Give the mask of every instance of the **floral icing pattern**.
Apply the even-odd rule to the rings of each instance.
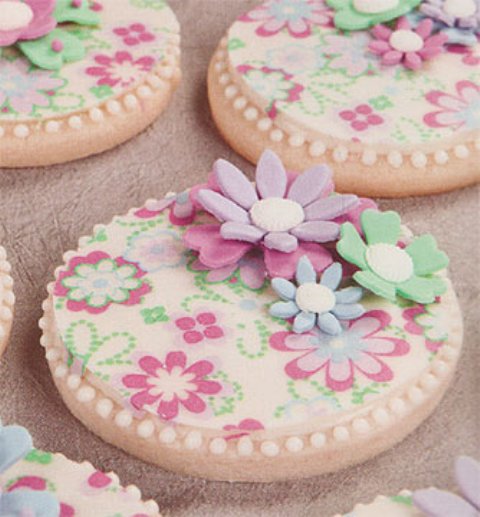
[[[428,350],[435,353],[444,345],[448,337],[448,332],[445,326],[441,323],[444,319],[439,317],[438,313],[439,303],[414,307],[404,310],[403,317],[406,321],[404,328],[408,332],[415,335],[421,335],[425,337],[425,344]]]

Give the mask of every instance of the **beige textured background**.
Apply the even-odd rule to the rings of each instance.
[[[7,248],[12,265],[17,299],[15,322],[9,348],[0,365],[0,414],[5,422],[17,422],[31,429],[38,447],[61,452],[78,461],[89,460],[100,468],[116,470],[124,483],[136,483],[146,496],[156,499],[162,511],[173,516],[326,516],[347,511],[357,502],[368,502],[379,492],[393,494],[406,487],[413,489],[433,483],[446,487],[452,485],[452,461],[458,453],[480,455],[480,329],[479,292],[480,272],[479,187],[435,197],[380,202],[381,208],[398,210],[406,223],[417,232],[433,232],[451,258],[451,271],[465,315],[465,346],[454,385],[434,415],[400,445],[363,465],[336,474],[306,480],[268,485],[214,483],[177,476],[141,462],[104,443],[89,432],[71,416],[54,388],[39,343],[40,333],[37,326],[46,285],[65,251],[75,247],[78,237],[90,232],[94,224],[103,223],[152,197],[159,197],[169,190],[179,190],[203,179],[216,158],[225,156],[252,173],[252,168],[230,150],[217,135],[210,116],[206,99],[205,78],[208,61],[221,35],[236,16],[254,4],[255,0],[171,0],[182,25],[184,80],[171,105],[158,122],[138,138],[111,152],[76,163],[36,170],[0,170],[0,242]]]

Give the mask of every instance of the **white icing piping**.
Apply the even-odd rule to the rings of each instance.
[[[207,448],[210,453],[218,456],[225,455],[236,458],[251,456],[257,451],[266,457],[273,457],[287,453],[295,455],[309,449],[321,449],[335,443],[346,442],[361,435],[366,435],[393,423],[396,419],[404,417],[423,403],[427,395],[437,389],[442,379],[453,373],[461,347],[463,330],[461,323],[457,324],[449,335],[448,343],[444,344],[423,374],[403,392],[389,399],[383,407],[370,408],[360,417],[355,417],[341,425],[330,427],[321,431],[272,439],[255,439],[255,432],[250,436],[244,436],[237,440],[228,441],[220,437],[212,437],[196,429],[192,430],[182,425],[170,426],[148,415],[140,419],[134,419],[132,413],[82,380],[79,375],[69,373],[69,369],[64,362],[65,349],[56,333],[52,303],[52,298],[55,282],[51,282],[47,288],[49,296],[43,303],[44,314],[38,324],[43,333],[40,343],[46,350],[46,356],[55,377],[64,381],[79,402],[87,405],[109,423],[123,429],[134,427],[135,431],[138,436],[155,444],[157,441],[166,446],[196,450]],[[66,263],[79,252],[69,251],[62,256]],[[458,313],[459,309],[446,297],[441,301],[450,305],[453,313]],[[90,240],[91,236],[84,236],[79,239],[79,249]],[[95,225],[94,233],[104,229],[106,225]],[[55,272],[55,279],[63,270],[64,266],[59,266]],[[129,210],[128,216],[134,214],[139,208]],[[453,315],[461,321],[460,314]],[[150,199],[147,204],[156,202]]]
[[[20,139],[26,139],[34,132],[43,131],[48,134],[54,134],[66,129],[79,130],[89,123],[103,123],[108,116],[117,116],[127,112],[132,112],[139,108],[141,99],[148,99],[154,95],[154,91],[167,90],[172,87],[172,82],[178,82],[181,76],[181,72],[179,64],[180,48],[180,34],[170,34],[170,44],[165,51],[166,55],[162,62],[158,64],[155,70],[145,76],[144,82],[131,91],[109,100],[98,106],[67,117],[53,118],[39,124],[38,119],[23,123],[4,122],[3,128],[0,124],[0,138],[9,136],[10,129],[10,136]]]
[[[0,281],[1,285],[0,290],[0,349],[3,342],[7,337],[13,318],[13,308],[15,301],[15,297],[13,291],[13,280],[10,274],[11,270],[11,266],[7,260],[7,254],[5,249],[0,245]]]
[[[227,38],[225,37],[221,40],[219,49],[214,56],[214,69],[217,74],[218,83],[223,87],[225,97],[232,102],[234,109],[241,112],[247,122],[255,123],[256,129],[263,133],[267,133],[272,142],[277,143],[287,140],[289,146],[295,148],[305,147],[309,155],[314,158],[320,157],[330,150],[334,162],[342,163],[348,160],[350,156],[358,156],[363,164],[367,166],[374,166],[380,158],[384,158],[393,168],[400,168],[407,160],[416,168],[423,169],[432,164],[442,166],[447,164],[452,157],[463,159],[469,158],[472,152],[480,151],[480,137],[467,144],[459,144],[440,150],[427,153],[419,151],[401,153],[403,152],[396,150],[392,150],[384,153],[367,148],[363,152],[351,151],[344,145],[337,145],[329,148],[326,143],[320,140],[309,140],[300,132],[296,133],[287,131],[278,126],[277,122],[266,116],[262,116],[258,108],[249,102],[235,82],[228,70]]]

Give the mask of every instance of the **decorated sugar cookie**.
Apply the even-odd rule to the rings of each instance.
[[[413,492],[405,491],[394,497],[379,496],[372,504],[359,504],[352,511],[343,517],[377,517],[381,516],[396,517],[474,517],[480,514],[480,499],[478,487],[480,486],[480,463],[468,457],[459,457],[455,464],[455,478],[458,485],[458,492],[454,493],[434,488],[423,489]]]
[[[462,321],[456,297],[446,273],[448,258],[430,235],[412,236],[395,212],[380,212],[372,200],[335,193],[330,168],[316,165],[297,177],[287,172],[277,155],[267,150],[258,163],[255,186],[235,165],[219,159],[207,183],[135,209],[80,239],[79,249],[65,254],[65,264],[58,269],[44,306],[42,343],[56,384],[69,408],[89,428],[108,441],[151,463],[182,473],[222,480],[267,481],[320,474],[365,460],[401,440],[427,417],[441,398],[454,373],[462,339]]]
[[[100,517],[141,517],[160,516],[158,506],[153,500],[143,502],[138,488],[132,485],[125,488],[121,486],[118,477],[113,473],[106,474],[96,469],[87,462],[78,464],[59,454],[54,454],[34,449],[30,435],[22,426],[7,426],[3,427],[0,422],[0,515],[6,517],[20,516],[51,517],[85,517],[94,515]]]
[[[480,6],[477,0],[267,0],[238,18],[229,29],[212,59],[209,74],[209,96],[214,118],[222,135],[235,150],[255,164],[265,148],[274,149],[292,170],[308,168],[323,159],[333,167],[338,190],[365,195],[393,197],[440,192],[479,181],[480,137]]]
[[[46,165],[72,160],[107,150],[131,138],[152,123],[166,106],[179,80],[179,28],[177,20],[165,0],[0,0],[0,167],[16,167]]]
[[[13,292],[13,280],[10,275],[11,267],[7,259],[7,255],[5,249],[0,245],[0,356],[2,355],[7,345],[13,318],[13,308],[15,300]]]

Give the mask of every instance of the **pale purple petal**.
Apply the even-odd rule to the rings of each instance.
[[[213,171],[217,182],[224,195],[229,198],[244,209],[249,210],[258,199],[255,189],[252,184],[239,169],[229,162],[221,159],[216,161],[213,167]]]
[[[213,283],[217,282],[221,282],[225,280],[231,276],[237,269],[237,264],[232,264],[234,265],[229,265],[221,268],[210,270],[206,277],[207,281]],[[209,269],[204,266],[207,270]]]
[[[256,186],[261,198],[279,197],[282,198],[285,196],[287,185],[287,175],[283,165],[280,159],[276,154],[269,150],[264,151],[259,160],[256,171]]]
[[[304,210],[307,221],[314,220],[324,220],[326,221],[334,219],[346,213],[355,208],[359,205],[360,201],[356,195],[334,195],[329,197],[318,200],[308,206]]]
[[[298,241],[296,237],[288,233],[282,232],[270,232],[264,239],[264,243],[267,248],[270,249],[279,251],[283,253],[290,253],[294,251],[298,248]]]
[[[297,176],[290,188],[288,194],[288,199],[298,202],[304,207],[320,198],[331,181],[332,173],[329,167],[325,165],[318,165],[307,170],[303,173]]]
[[[475,508],[458,496],[454,494],[433,488],[414,491],[413,498],[414,505],[429,516],[442,517],[478,517],[478,513]]]
[[[236,240],[248,242],[255,243],[259,242],[266,232],[250,224],[246,224],[234,222],[227,222],[222,225],[220,232],[223,238],[229,240]]]
[[[323,243],[334,241],[339,237],[340,227],[337,223],[326,221],[310,221],[308,222],[302,223],[292,230],[291,233],[303,241]]]
[[[203,189],[198,192],[197,199],[204,209],[213,215],[220,221],[232,221],[240,223],[249,224],[250,220],[248,213],[242,208],[220,194],[211,190]]]
[[[463,495],[480,511],[480,463],[469,457],[464,456],[457,458],[455,465],[455,476],[459,487]]]

